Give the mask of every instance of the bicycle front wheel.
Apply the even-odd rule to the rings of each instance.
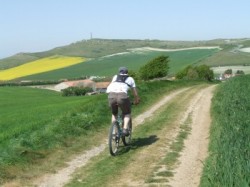
[[[108,141],[110,154],[113,156],[115,156],[117,154],[119,146],[120,138],[119,127],[118,122],[113,122],[111,125],[109,133],[109,137]]]
[[[132,120],[131,118],[128,124],[128,128],[129,134],[128,136],[122,136],[122,141],[125,146],[129,145],[131,143],[132,135]]]

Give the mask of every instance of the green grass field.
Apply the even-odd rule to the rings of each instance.
[[[250,53],[245,52],[241,52],[237,51],[234,52],[232,48],[228,49],[225,49],[221,51],[202,61],[202,64],[206,64],[206,65],[215,67],[222,66],[233,66],[241,65],[239,66],[246,65],[250,65]]]
[[[1,129],[0,136],[0,140],[1,150],[4,150],[4,148],[15,149],[17,143],[20,149],[23,143],[25,144],[26,140],[24,139],[34,138],[33,140],[37,138],[33,132],[44,131],[47,125],[51,125],[54,123],[53,120],[62,117],[68,111],[72,110],[91,101],[90,98],[86,98],[72,97],[68,98],[66,97],[62,97],[61,94],[52,91],[36,89],[20,87],[0,87],[0,101],[1,105],[0,109],[1,117],[0,125]],[[12,139],[13,141],[14,147],[9,147],[5,145]],[[34,145],[33,146],[31,142],[26,146],[32,149],[39,145]],[[0,159],[2,161],[4,161],[3,157],[4,151],[0,153],[2,159]],[[6,157],[7,160],[13,158],[9,157]]]
[[[250,164],[249,160],[250,156],[250,124],[249,126],[250,118],[249,114],[250,110],[250,94],[249,96],[250,88],[250,75],[243,76],[239,76],[231,79],[220,85],[214,96],[212,104],[212,118],[213,118],[210,138],[209,157],[206,162],[202,179],[201,186],[207,187],[222,186],[226,186],[231,187],[235,186],[246,187],[250,185]]]

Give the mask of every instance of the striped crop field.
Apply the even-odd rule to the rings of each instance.
[[[80,57],[76,57],[58,56],[52,56],[50,57],[44,58],[34,61],[15,67],[0,72],[0,80],[4,81],[9,80],[15,79],[21,77],[35,74],[40,73],[47,72],[53,70],[62,68],[77,64],[78,64],[85,61],[87,59]]]

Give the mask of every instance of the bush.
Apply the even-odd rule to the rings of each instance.
[[[214,77],[213,69],[212,71],[209,66],[205,65],[201,65],[196,67],[196,71],[198,72],[199,78],[200,79],[211,81],[212,81],[212,80]]]
[[[233,74],[232,69],[228,69],[226,70],[225,70],[224,74],[232,74],[232,72]]]
[[[197,79],[212,81],[213,78],[214,80],[214,74],[212,70],[211,70],[209,66],[205,65],[195,66],[190,66],[192,65],[188,66],[187,67],[176,74],[176,78],[179,79],[195,80],[199,80]]]
[[[139,75],[142,80],[149,80],[151,79],[165,77],[167,75],[169,67],[168,64],[169,61],[168,56],[160,56],[150,61],[139,69]]]
[[[82,96],[89,92],[92,92],[93,91],[92,88],[84,87],[70,87],[62,90],[62,95],[65,96]]]
[[[237,70],[236,73],[236,75],[244,75],[245,74],[243,70]]]

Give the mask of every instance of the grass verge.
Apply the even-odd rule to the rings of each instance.
[[[205,164],[205,165],[200,187],[226,186],[230,187],[237,186],[245,187],[250,186],[250,164],[249,160],[250,156],[250,124],[249,126],[250,118],[249,114],[250,110],[250,94],[249,96],[250,88],[249,82],[250,80],[250,75],[242,76],[231,79],[220,85],[214,96],[212,104],[212,124],[210,134],[209,156]]]

